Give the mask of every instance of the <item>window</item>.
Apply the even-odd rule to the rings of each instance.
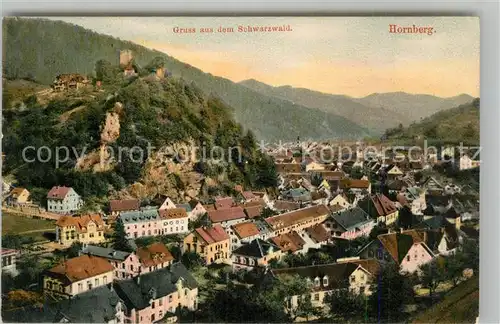
[[[325,276],[323,279],[323,286],[328,286],[328,277]]]
[[[152,309],[156,308],[155,307],[155,301],[153,301],[152,304]]]
[[[356,281],[356,277],[355,276],[351,276],[350,278],[350,282],[353,283]]]
[[[92,289],[92,285],[91,281],[87,281],[87,284],[88,290]]]
[[[151,322],[154,322],[155,318],[155,314],[153,313],[151,316]]]
[[[83,284],[82,283],[78,283],[78,292],[82,292],[83,288]]]
[[[159,300],[159,306],[162,306],[163,304],[163,300],[161,297]],[[161,315],[160,314],[160,316],[161,316]]]
[[[125,269],[125,263],[120,264],[122,265],[122,269]]]
[[[179,220],[176,220],[176,224],[179,224]]]
[[[107,284],[107,276],[104,276],[103,279],[103,284]]]
[[[320,279],[319,278],[315,278],[314,281],[315,286],[318,287],[320,286]]]
[[[169,303],[171,303],[173,298],[172,299],[172,295],[167,296],[169,297]]]
[[[406,259],[408,260],[406,261],[410,261],[410,255],[407,255]]]
[[[97,277],[95,280],[95,285],[96,287],[99,286],[99,280]]]
[[[314,301],[319,301],[319,293],[315,293],[314,296]]]

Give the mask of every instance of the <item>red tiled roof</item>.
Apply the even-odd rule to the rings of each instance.
[[[330,236],[323,224],[318,224],[311,227],[306,228],[307,235],[308,234],[311,238],[311,239],[317,243],[326,242]]]
[[[254,218],[260,216],[262,212],[263,208],[262,206],[259,205],[255,206],[246,207],[244,210],[244,211],[248,217],[249,218]]]
[[[173,209],[169,209],[159,210],[158,212],[161,218],[166,219],[170,219],[187,218],[188,216],[186,210],[183,208],[171,208]]]
[[[242,191],[242,196],[247,200],[253,199],[257,197],[250,191],[244,191],[243,193]]]
[[[377,193],[377,194],[371,196],[370,198],[373,204],[376,209],[378,216],[385,216],[395,212],[397,209],[394,203],[390,200],[385,195]]]
[[[305,244],[306,243],[296,231],[295,231],[288,233],[284,234],[271,238],[271,239],[275,245],[276,244],[283,252],[286,252],[291,251],[292,253],[302,249]]]
[[[234,201],[232,197],[224,197],[222,198],[216,198],[215,200],[215,204],[214,204],[216,209],[225,209],[230,208],[235,205]]]
[[[48,192],[47,197],[49,199],[64,199],[71,189],[70,187],[59,186],[55,186]]]
[[[202,227],[195,229],[195,232],[208,244],[210,244],[223,241],[229,239],[229,236],[219,224],[217,224],[211,227]]]
[[[297,210],[274,216],[266,218],[265,221],[270,225],[272,229],[279,229],[283,228],[302,222],[306,220],[315,218],[321,216],[325,216],[330,213],[329,209],[324,205],[317,205],[308,207]]]
[[[370,185],[370,183],[368,180],[354,179],[342,179],[340,185],[341,188],[344,189],[352,189],[350,188],[357,189],[368,189]]]
[[[218,223],[220,222],[233,220],[242,218],[246,218],[243,208],[239,207],[230,207],[232,208],[220,209],[212,211],[208,211],[208,216],[210,220],[214,223]]]
[[[240,239],[241,239],[257,235],[260,233],[259,230],[255,224],[256,223],[250,222],[246,222],[242,223],[236,224],[232,226],[233,229]]]
[[[137,255],[141,263],[142,264],[147,267],[158,265],[168,262],[173,261],[174,259],[171,253],[163,243],[158,242],[148,246],[137,249]]]
[[[111,200],[110,203],[110,209],[112,212],[131,211],[135,210],[139,210],[140,206],[140,201],[136,199],[130,199],[128,200]]]
[[[106,259],[100,257],[85,255],[81,255],[81,256],[69,259],[65,262],[54,267],[47,272],[50,273],[63,275],[71,282],[75,282],[109,272],[112,272],[114,269],[113,265]]]
[[[100,228],[104,227],[104,222],[99,214],[89,214],[91,215],[73,216],[62,216],[57,220],[56,225],[61,227],[74,226],[78,232],[83,233],[87,231],[87,227],[90,221],[96,223],[97,227]]]

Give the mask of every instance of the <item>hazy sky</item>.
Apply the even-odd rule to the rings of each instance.
[[[288,85],[312,89],[328,93],[348,95],[358,97],[377,92],[405,91],[411,93],[424,93],[447,97],[463,93],[479,97],[479,18],[469,17],[292,17],[271,18],[240,17],[179,17],[125,18],[97,17],[65,17],[52,19],[62,20],[159,50],[204,71],[236,81],[252,78],[275,86]],[[173,32],[174,27],[187,28],[211,28],[215,30],[220,26],[237,28],[238,25],[247,26],[291,25],[292,32],[230,33],[193,33],[177,34]],[[404,26],[434,27],[434,34],[389,34],[389,24]]]

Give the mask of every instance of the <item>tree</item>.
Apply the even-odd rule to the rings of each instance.
[[[109,61],[105,60],[98,60],[95,65],[96,79],[96,80],[105,82],[106,83],[113,82],[116,78],[116,70]]]
[[[414,290],[409,276],[401,274],[397,265],[393,264],[387,264],[381,268],[378,274],[378,278],[374,280],[370,288],[373,293],[368,297],[368,309],[370,316],[373,320],[372,322],[380,322],[382,321],[390,323],[396,322],[401,317],[403,308],[406,305],[412,302],[414,297]]]
[[[112,247],[116,250],[128,252],[131,252],[132,250],[128,241],[124,226],[122,222],[119,219],[115,222],[114,227],[114,232],[112,238]]]
[[[313,311],[306,301],[301,307],[300,302],[295,306],[291,301],[291,296],[302,296],[306,294],[310,295],[310,285],[306,280],[296,275],[294,276],[283,276],[274,282],[271,287],[262,293],[262,297],[267,305],[267,308],[278,311],[284,309],[291,321],[293,321],[302,314],[312,314]]]
[[[444,279],[452,282],[453,287],[456,287],[461,280],[462,279],[463,271],[465,267],[463,262],[465,258],[464,254],[460,251],[458,251],[446,257],[444,263]]]
[[[191,270],[197,268],[201,266],[205,263],[204,260],[198,253],[194,252],[185,252],[182,256],[181,258],[182,262],[186,267],[187,268]]]
[[[325,297],[325,302],[329,307],[329,314],[333,322],[339,323],[341,322],[361,320],[366,315],[361,310],[366,308],[366,299],[360,295],[352,292],[347,289],[340,289],[332,292]]]
[[[307,323],[308,321],[309,323],[309,318],[312,316],[321,316],[322,312],[320,308],[313,306],[311,296],[311,294],[304,294],[298,301],[298,303],[297,308],[295,312],[295,316],[298,317],[305,318]]]
[[[420,266],[421,273],[420,276],[422,287],[429,289],[429,296],[432,297],[436,289],[439,285],[441,283],[445,280],[444,267],[444,258],[436,258],[431,261]]]

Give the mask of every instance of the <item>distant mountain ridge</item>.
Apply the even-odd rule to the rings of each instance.
[[[238,82],[242,85],[266,95],[291,101],[307,107],[320,109],[327,112],[331,112],[344,117],[354,122],[376,131],[383,131],[389,126],[408,125],[412,122],[429,116],[437,112],[471,102],[474,98],[470,95],[464,94],[448,98],[443,98],[431,95],[419,94],[411,94],[403,92],[381,93],[376,93],[360,98],[356,98],[345,95],[329,94],[303,88],[295,88],[288,85],[275,87],[253,79]]]
[[[3,18],[3,76],[10,79],[30,78],[49,85],[57,74],[68,73],[93,74],[96,61],[103,59],[118,65],[118,54],[120,50],[129,49],[133,51],[137,64],[143,66],[158,56],[165,58],[167,70],[174,75],[194,83],[206,93],[216,95],[233,108],[235,120],[246,128],[252,130],[258,139],[269,141],[285,141],[296,140],[298,136],[313,139],[358,138],[373,135],[373,130],[363,125],[356,124],[349,119],[320,109],[312,109],[290,101],[263,94],[224,78],[211,75],[178,60],[162,52],[152,50],[131,42],[100,34],[82,27],[64,22],[44,19]]]

